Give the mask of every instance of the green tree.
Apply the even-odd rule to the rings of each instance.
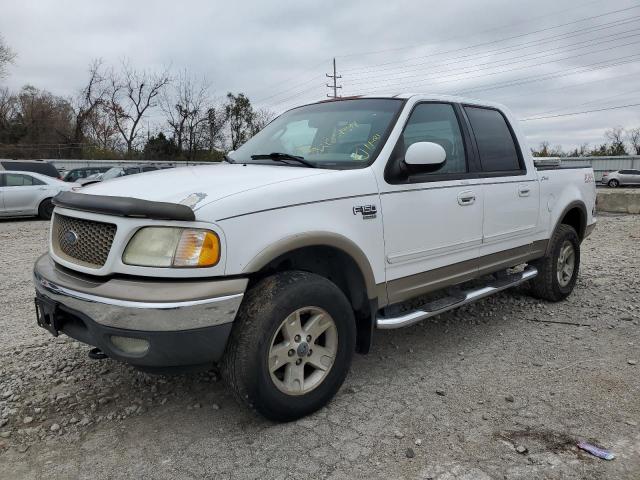
[[[172,160],[177,159],[180,155],[180,150],[173,139],[169,139],[161,132],[155,136],[151,136],[146,143],[143,150],[143,158],[150,160]]]
[[[254,112],[249,99],[242,93],[235,95],[230,92],[227,95],[227,101],[225,104],[225,116],[229,126],[231,146],[231,150],[236,150],[251,137]]]

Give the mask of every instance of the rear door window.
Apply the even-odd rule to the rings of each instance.
[[[10,173],[5,175],[5,186],[9,187],[22,186],[44,185],[45,183],[40,180],[29,175],[21,174],[14,174]]]
[[[472,128],[478,149],[483,171],[488,172],[518,172],[522,170],[519,151],[511,131],[504,116],[497,110],[477,107],[465,106],[464,108]]]

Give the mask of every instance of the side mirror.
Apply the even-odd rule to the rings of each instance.
[[[406,151],[404,160],[407,165],[427,166],[429,165],[433,166],[440,165],[446,160],[446,152],[443,147],[438,144],[431,142],[417,142],[410,145]]]

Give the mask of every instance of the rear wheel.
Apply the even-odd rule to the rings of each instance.
[[[277,421],[290,421],[314,412],[326,404],[340,388],[348,372],[355,347],[355,321],[349,301],[337,286],[323,277],[311,273],[294,271],[276,274],[257,283],[247,294],[236,319],[222,363],[222,373],[238,399],[268,418]]]
[[[38,210],[38,216],[42,219],[48,220],[51,218],[54,208],[51,198],[47,198],[40,203]]]
[[[612,188],[617,188],[619,185],[619,181],[615,179],[613,179],[608,182],[608,186]]]
[[[580,244],[578,236],[574,228],[562,223],[556,230],[550,241],[549,253],[544,257],[531,263],[538,269],[538,276],[531,281],[532,293],[538,298],[553,301],[560,301],[567,297],[572,291],[576,283],[579,270],[580,258]]]

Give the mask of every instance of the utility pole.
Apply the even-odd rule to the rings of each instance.
[[[333,79],[333,85],[329,84],[326,84],[327,87],[333,89],[333,95],[327,93],[327,97],[332,98],[338,98],[337,90],[342,88],[342,85],[337,86],[337,80],[342,78],[342,76],[338,76],[337,74],[336,67],[336,61],[334,57],[333,60],[333,75],[327,74],[326,73],[326,77]]]

